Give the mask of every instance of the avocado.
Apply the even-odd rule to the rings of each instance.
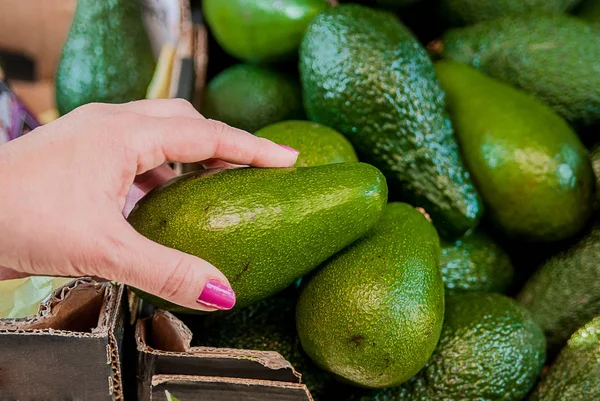
[[[588,0],[584,1],[582,5],[576,9],[575,14],[580,18],[590,23],[596,24],[600,24],[600,0]]]
[[[335,384],[333,378],[326,372],[319,369],[303,352],[296,332],[294,313],[296,302],[296,291],[285,291],[240,310],[225,314],[209,314],[203,321],[198,330],[194,330],[194,340],[196,345],[209,347],[230,348],[265,351],[276,351],[291,363],[295,370],[302,374],[302,382],[307,386],[314,400],[328,401],[325,395]]]
[[[251,62],[269,62],[285,60],[293,57],[296,53],[307,25],[315,15],[328,7],[328,0],[203,0],[203,15],[214,37],[221,47],[233,56]]]
[[[324,125],[308,121],[284,121],[262,128],[254,134],[260,137],[266,138],[276,143],[284,144],[293,148],[300,152],[297,162],[294,166],[301,167],[307,167],[332,163],[353,162],[358,161],[357,155],[349,141],[342,135],[338,132]]]
[[[354,4],[346,4],[332,8],[316,16],[309,25],[300,49],[300,71],[305,107],[310,119],[334,128],[348,138],[363,161],[373,164],[385,174],[394,196],[427,210],[441,234],[459,236],[476,225],[482,213],[481,201],[462,162],[454,137],[451,123],[445,114],[444,95],[427,54],[412,35],[393,14]]]
[[[480,23],[472,26],[450,30],[443,36],[443,43],[431,44],[430,49],[440,52],[445,57],[471,65],[491,76],[506,82],[533,94],[570,122],[576,126],[590,125],[600,121],[600,76],[597,72],[597,67],[600,56],[600,32],[589,24],[575,17],[561,14],[545,14],[534,13],[518,16],[513,16]]]
[[[238,64],[223,71],[213,78],[207,86],[201,107],[202,114],[206,117],[224,122],[232,126],[252,133],[257,130],[273,123],[289,119],[300,119],[304,118],[300,85],[293,79],[270,68],[255,66],[247,64]]]
[[[228,279],[237,297],[236,308],[242,308],[276,293],[289,286],[337,252],[366,233],[380,218],[387,200],[387,188],[385,179],[379,170],[368,164],[354,162],[295,168],[251,168],[200,170],[177,177],[150,192],[139,201],[128,217],[129,222],[139,233],[160,244],[200,257],[220,269]],[[187,313],[195,312],[142,294],[141,297],[162,308]]]
[[[405,203],[394,202],[387,205],[379,222],[362,238],[326,262],[312,278],[303,281],[296,311],[297,328],[303,349],[317,365],[348,383],[367,388],[381,388],[398,385],[414,376],[426,363],[437,343],[442,324],[444,305],[444,290],[439,264],[440,251],[438,235],[434,227],[419,211]]]
[[[593,208],[594,186],[593,173],[586,149],[568,123],[533,96],[487,76],[471,67],[457,62],[447,60],[436,63],[436,70],[442,86],[446,93],[448,110],[452,118],[465,162],[472,174],[477,187],[485,202],[489,217],[507,236],[533,241],[553,241],[568,238],[579,232],[586,224]]]
[[[531,396],[528,401],[584,401],[600,398],[600,342],[600,315],[592,320],[573,334]]]
[[[545,331],[549,350],[552,355],[559,351],[575,330],[600,313],[600,223],[596,222],[589,232],[569,249],[561,252],[547,260],[532,276],[516,298],[533,313],[534,318],[542,327]]]
[[[445,287],[447,293],[458,291],[486,291],[503,293],[507,291],[512,282],[514,271],[511,261],[505,251],[487,234],[482,229],[478,229],[454,241],[441,240],[441,269]]]
[[[153,76],[155,62],[149,40],[142,20],[140,2],[128,0],[99,1],[91,0],[78,0],[76,9],[68,35],[64,44],[55,79],[56,93],[56,103],[59,113],[63,115],[82,105],[93,102],[112,103],[122,103],[145,98],[147,88]]]
[[[483,1],[477,0],[441,0],[441,6],[444,14],[451,23],[456,26],[465,25],[471,25],[483,21],[487,21],[509,16],[527,14],[532,12],[549,13],[562,13],[571,9],[582,0],[487,0]]]
[[[589,153],[589,157],[593,170],[595,178],[595,190],[596,188],[595,197],[594,210],[596,211],[600,210],[600,145],[595,145]]]

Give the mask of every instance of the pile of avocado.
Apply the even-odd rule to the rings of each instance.
[[[199,327],[194,341],[199,345],[277,351],[295,366],[315,400],[342,401],[524,400],[539,401],[600,399],[600,144],[596,145],[600,122],[600,0],[380,0],[358,1],[296,0],[205,0],[197,2],[210,33],[209,78],[199,110],[205,115],[300,151],[297,163],[289,168],[201,169],[178,177],[142,197],[127,219],[138,232],[152,240],[202,258],[221,269],[238,296],[234,310],[208,314],[187,309],[134,289],[145,301],[191,318]],[[118,0],[101,4],[81,0],[57,75],[57,103],[62,114],[91,101],[122,102],[143,97],[155,66],[135,1]]]

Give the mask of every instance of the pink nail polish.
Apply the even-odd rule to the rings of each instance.
[[[283,148],[296,154],[297,154],[301,153],[295,149],[285,145],[280,145],[282,144],[278,145]]]
[[[209,307],[221,310],[229,310],[235,305],[236,299],[235,293],[230,287],[215,280],[209,280],[205,285],[204,289],[197,300],[198,303],[203,305]]]

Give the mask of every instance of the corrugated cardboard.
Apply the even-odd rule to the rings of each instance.
[[[56,290],[46,302],[42,303],[36,315],[18,319],[0,319],[0,399],[25,401],[30,400],[123,400],[121,359],[126,307],[124,286],[105,282],[99,282],[91,278],[80,278]]]

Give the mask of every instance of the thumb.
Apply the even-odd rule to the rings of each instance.
[[[126,224],[118,244],[121,245],[115,258],[118,262],[112,278],[143,291],[184,307],[206,311],[223,310],[231,309],[235,303],[235,293],[231,288],[227,278],[215,267],[209,263],[199,258],[158,244],[144,237],[138,233],[130,226]]]

